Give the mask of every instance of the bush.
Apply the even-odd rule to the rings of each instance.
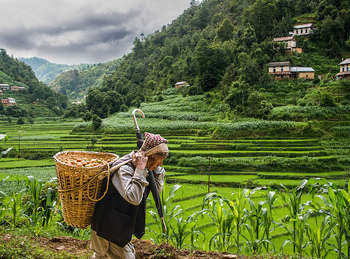
[[[100,128],[102,124],[102,120],[98,115],[94,114],[92,117],[92,121],[93,129],[96,130]]]
[[[24,124],[24,121],[22,117],[19,117],[16,123],[16,124],[21,125],[19,124]]]

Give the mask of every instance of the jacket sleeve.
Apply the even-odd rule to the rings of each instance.
[[[146,186],[148,185],[148,181],[146,180],[147,172],[146,170],[140,170],[138,169],[134,170],[131,166],[125,165],[119,169],[117,173],[112,176],[112,182],[115,187],[124,199],[131,204],[135,205],[135,206],[139,205],[142,200],[144,191]]]

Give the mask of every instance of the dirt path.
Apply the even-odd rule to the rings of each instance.
[[[59,254],[65,252],[70,254],[72,256],[66,258],[91,258],[92,252],[89,248],[89,241],[80,240],[65,236],[61,237],[48,238],[44,237],[20,237],[8,234],[2,234],[0,237],[0,242],[8,242],[20,240],[26,240],[31,241],[32,245]],[[147,240],[140,240],[134,239],[132,242],[136,251],[136,258],[139,259],[160,259],[164,258],[171,259],[202,258],[243,258],[231,254],[212,252],[179,250],[165,243],[158,246]]]

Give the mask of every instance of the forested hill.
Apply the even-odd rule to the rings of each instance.
[[[86,65],[82,70],[75,69],[63,72],[57,76],[54,80],[49,83],[50,88],[57,92],[63,94],[67,96],[73,100],[82,100],[85,95],[87,95],[87,92],[90,87],[93,88],[101,86],[105,75],[114,72],[119,62],[119,60],[113,61],[91,65]]]
[[[249,115],[249,102],[254,103],[258,100],[268,111],[277,105],[295,104],[307,94],[306,87],[297,86],[300,91],[295,91],[295,96],[286,98],[293,99],[293,103],[268,103],[269,90],[278,88],[279,83],[272,80],[267,72],[267,63],[274,61],[290,61],[295,66],[315,67],[316,76],[321,75],[325,78],[336,74],[342,57],[350,56],[350,2],[346,0],[205,0],[200,3],[192,0],[191,7],[170,24],[162,26],[161,30],[145,37],[141,36],[135,39],[132,52],[122,58],[114,73],[105,77],[101,88],[90,90],[86,100],[88,109],[100,116],[105,117],[121,108],[121,102],[128,106],[135,106],[155,95],[159,95],[162,90],[172,87],[179,81],[186,81],[191,85],[185,94],[195,94],[208,92],[207,96],[213,102],[219,102],[224,104],[228,113],[232,111]],[[297,37],[297,44],[304,49],[304,53],[300,54],[287,55],[281,44],[273,43],[272,39],[276,37],[287,36],[295,24],[306,23],[313,22],[317,29],[314,34],[307,37]],[[108,101],[111,96],[117,96],[118,104]],[[316,80],[307,87],[314,87],[318,84]]]
[[[30,58],[20,58],[19,60],[30,66],[38,79],[46,84],[47,84],[53,80],[54,80],[56,76],[65,71],[76,69],[83,69],[89,66],[85,64],[77,65],[58,64],[50,62],[48,60],[41,58],[36,57],[32,57]]]
[[[16,99],[17,106],[4,107],[0,102],[0,116],[11,116],[18,117],[29,116],[34,117],[38,115],[34,106],[38,106],[38,111],[42,115],[41,111],[46,110],[50,112],[45,113],[54,116],[63,114],[64,110],[67,106],[68,101],[66,96],[56,93],[43,83],[38,80],[32,70],[31,67],[22,62],[7,55],[6,50],[2,49],[0,51],[0,84],[4,84],[20,86],[24,87],[24,90],[17,92],[9,90],[3,90],[2,94],[2,98],[6,98],[11,97]],[[35,105],[31,104],[35,103]]]

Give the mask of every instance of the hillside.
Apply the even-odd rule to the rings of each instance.
[[[50,88],[57,92],[63,94],[67,96],[73,100],[81,100],[87,93],[88,89],[96,87],[101,86],[105,75],[112,73],[116,68],[119,61],[115,60],[110,62],[96,64],[94,65],[89,65],[83,69],[79,70],[75,69],[61,73],[53,80],[49,83]]]
[[[48,60],[41,58],[36,57],[33,57],[29,58],[20,58],[19,60],[30,66],[38,79],[42,82],[46,84],[50,83],[51,81],[55,79],[56,76],[65,71],[76,69],[82,69],[87,67],[89,66],[84,64],[78,65],[74,65],[58,64],[50,62]]]
[[[67,106],[67,98],[64,96],[53,91],[46,85],[42,83],[37,79],[30,66],[29,66],[22,62],[7,55],[6,50],[2,49],[0,53],[0,84],[4,84],[8,85],[9,89],[3,89],[1,94],[1,99],[15,98],[16,105],[8,105],[0,103],[0,117],[5,118],[10,121],[12,117],[20,118],[21,117],[27,117],[27,121],[32,121],[32,117],[43,116],[56,116],[61,115]],[[10,86],[24,87],[20,90],[16,91],[11,90]]]
[[[112,74],[105,77],[101,87],[90,92],[87,98],[87,106],[90,111],[104,118],[121,109],[122,105],[138,107],[142,102],[152,100],[152,96],[159,95],[163,89],[172,88],[176,82],[187,81],[190,85],[183,94],[195,95],[210,92],[210,105],[223,104],[222,115],[228,119],[234,116],[246,116],[260,118],[267,118],[273,109],[283,106],[295,105],[320,106],[321,100],[306,101],[319,96],[331,101],[322,104],[323,106],[346,105],[350,100],[350,96],[346,87],[338,95],[342,98],[338,98],[329,91],[336,74],[339,70],[338,63],[350,54],[350,24],[349,1],[323,1],[311,0],[306,3],[302,1],[268,0],[251,1],[235,0],[207,0],[197,4],[193,1],[192,6],[169,25],[164,25],[161,30],[145,37],[136,38],[132,52],[122,58],[120,64]],[[290,61],[294,67],[312,67],[315,71],[315,80],[290,80],[275,81],[269,76],[267,63],[278,61]],[[272,38],[287,36],[295,24],[310,22],[315,25],[316,30],[310,36],[295,36],[298,47],[303,48],[303,53],[288,53],[281,44],[274,43]],[[112,95],[119,96],[119,108],[115,108],[107,99]],[[97,107],[97,103],[104,103],[105,108]]]

